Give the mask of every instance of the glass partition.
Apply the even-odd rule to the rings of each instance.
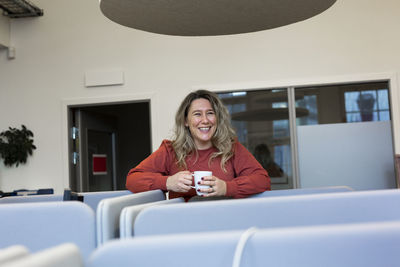
[[[237,132],[239,141],[248,149],[268,172],[271,178],[272,189],[286,189],[293,188],[290,139],[288,102],[287,89],[270,89],[268,90],[246,91],[224,93],[220,93],[219,96],[227,107],[231,115],[233,125]]]
[[[390,188],[396,187],[394,172],[393,151],[388,81],[345,84],[335,84],[319,86],[299,87],[237,91],[220,93],[220,97],[229,110],[239,140],[255,157],[268,172],[271,177],[272,189],[288,189],[296,187],[313,187],[343,185],[353,186],[355,190]],[[296,120],[289,122],[289,108],[291,116]],[[360,122],[371,122],[364,124],[351,125]],[[373,147],[375,151],[367,150]]]
[[[389,91],[387,82],[378,82],[374,83],[369,83],[349,84],[311,87],[295,88],[296,96],[303,96],[296,99],[296,107],[307,109],[310,113],[307,115],[296,116],[297,125],[313,125],[320,124],[343,123],[363,122],[372,121],[390,121]]]
[[[296,116],[296,129],[298,145],[299,179],[301,187],[313,187],[347,185],[356,190],[367,190],[396,188],[396,181],[394,171],[392,134],[388,82],[373,82],[371,83],[343,84],[324,86],[296,88],[295,93],[304,97],[296,99],[295,104],[297,108],[301,107],[308,110],[309,114],[305,116]]]

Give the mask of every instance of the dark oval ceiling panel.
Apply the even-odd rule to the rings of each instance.
[[[283,26],[308,19],[326,10],[334,4],[337,0],[101,0],[100,4],[100,8],[104,15],[116,23],[129,27],[149,32],[169,35],[186,36],[209,36],[245,33],[265,30]]]

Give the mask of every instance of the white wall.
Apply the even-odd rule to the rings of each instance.
[[[38,148],[27,164],[16,168],[7,168],[0,164],[0,189],[6,191],[23,188],[53,187],[59,192],[68,185],[65,113],[66,103],[79,103],[112,100],[119,101],[139,98],[145,95],[152,98],[153,147],[157,147],[163,138],[168,138],[173,124],[173,117],[178,104],[187,92],[202,85],[227,86],[237,87],[242,84],[247,87],[253,84],[268,86],[276,84],[289,85],[303,81],[323,81],[332,82],[349,77],[392,77],[394,88],[399,88],[397,77],[400,69],[400,36],[398,32],[400,25],[400,1],[396,0],[338,0],[334,6],[322,14],[299,23],[267,31],[239,35],[212,37],[182,37],[158,35],[128,28],[114,23],[102,15],[97,0],[34,0],[35,4],[44,9],[44,16],[37,18],[13,19],[11,23],[11,42],[16,49],[16,59],[8,60],[5,50],[0,50],[0,130],[24,124],[35,133],[35,143]],[[84,87],[84,74],[87,70],[124,70],[125,85],[88,88]],[[400,95],[396,90],[393,94],[393,109],[395,116],[399,116]],[[400,154],[400,137],[396,136],[396,151]],[[400,129],[396,123],[394,127],[396,135]]]

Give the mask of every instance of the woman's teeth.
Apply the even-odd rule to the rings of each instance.
[[[198,129],[201,131],[206,131],[210,130],[210,127],[202,127]]]

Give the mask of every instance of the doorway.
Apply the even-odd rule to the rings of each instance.
[[[125,186],[126,176],[130,169],[134,167],[151,153],[151,144],[150,101],[141,101],[132,103],[71,106],[68,107],[69,141],[69,168],[70,172],[69,182],[71,190],[78,192],[87,192],[121,190],[126,190]]]

